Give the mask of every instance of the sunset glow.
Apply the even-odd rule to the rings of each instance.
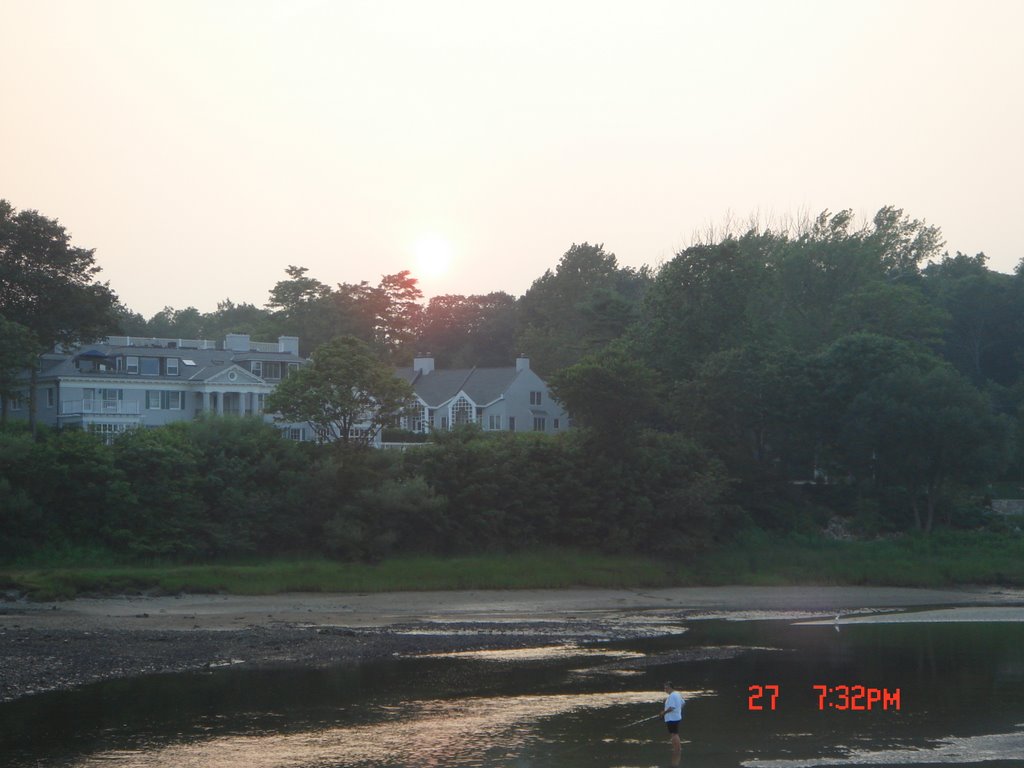
[[[450,242],[444,237],[431,234],[418,239],[414,245],[413,252],[416,266],[414,272],[416,276],[428,280],[441,278],[449,272],[454,260],[454,250]]]

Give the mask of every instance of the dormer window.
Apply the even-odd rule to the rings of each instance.
[[[139,356],[125,356],[125,372],[131,374],[139,374]]]
[[[160,358],[144,357],[140,359],[140,371],[142,375],[151,376],[158,376],[160,373]]]
[[[255,360],[251,362],[251,372],[257,376],[262,377],[262,361]]]
[[[167,358],[165,367],[166,375],[173,376],[179,376],[179,358]]]

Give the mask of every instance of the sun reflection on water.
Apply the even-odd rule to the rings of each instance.
[[[386,718],[373,723],[337,727],[299,733],[271,733],[223,736],[131,751],[106,751],[76,761],[75,768],[96,768],[114,765],[126,768],[324,768],[328,767],[414,765],[420,768],[480,768],[497,764],[533,765],[522,753],[528,746],[545,753],[566,745],[546,745],[536,726],[544,718],[617,706],[643,704],[655,707],[661,702],[657,693],[642,691],[459,699],[452,701],[413,701],[405,707],[378,708],[376,714]],[[708,694],[701,691],[685,692],[687,699]]]

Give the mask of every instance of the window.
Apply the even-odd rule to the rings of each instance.
[[[425,406],[413,405],[407,413],[406,422],[409,430],[416,433],[424,433],[427,420],[427,410]]]
[[[139,358],[136,356],[127,356],[125,359],[125,372],[131,374],[137,374],[139,371]]]
[[[179,376],[179,360],[176,358],[166,358],[166,367],[165,365],[166,374],[170,376]]]
[[[451,416],[453,425],[468,424],[474,422],[474,410],[472,405],[465,396],[461,396],[451,405]]]
[[[288,429],[288,438],[295,441],[304,441],[304,429],[301,427],[293,427]]]
[[[157,391],[146,391],[146,405],[147,409],[161,409],[161,392]]]
[[[542,391],[530,391],[530,405],[542,405]]]
[[[160,371],[160,358],[153,358],[145,357],[141,359],[141,374],[150,376],[159,375]]]
[[[46,390],[47,396],[47,407],[54,408],[55,400],[55,389],[51,388]]]
[[[553,421],[553,429],[555,430],[559,430],[560,426],[560,421],[557,417]]]
[[[264,362],[263,364],[264,373],[262,374],[262,378],[276,380],[281,378],[281,362]]]
[[[102,397],[102,410],[105,412],[118,412],[119,401],[123,399],[123,391],[118,389],[101,389]]]
[[[21,410],[23,407],[23,393],[17,392],[12,394],[9,401],[11,410]]]
[[[488,418],[488,430],[501,430],[501,414],[490,414]]]
[[[447,430],[448,428],[448,417],[446,416],[442,416],[441,421],[441,429],[443,430]]]
[[[542,417],[534,417],[533,422],[533,430],[538,432],[542,432],[546,431],[546,419]]]
[[[173,410],[181,410],[183,407],[183,393],[176,391],[169,391],[165,393],[166,395],[166,408]]]
[[[100,436],[107,445],[111,444],[117,436],[124,433],[128,427],[124,424],[93,423],[89,425],[89,431]]]
[[[251,366],[250,370],[254,375],[262,377],[262,361],[256,360],[251,362]]]
[[[181,362],[186,366],[192,367],[196,365],[195,361],[190,359],[182,359]]]
[[[516,431],[515,417],[509,416],[508,419],[508,429],[511,433]]]
[[[298,363],[287,363],[287,370],[288,376],[298,371]]]

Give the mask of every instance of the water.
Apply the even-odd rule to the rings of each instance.
[[[105,683],[65,693],[43,695],[0,706],[0,763],[18,768],[44,766],[127,768],[384,768],[391,765],[436,768],[632,767],[671,766],[778,768],[836,765],[982,765],[993,768],[1024,765],[1024,623],[878,624],[807,626],[788,621],[697,621],[683,634],[600,647],[563,646],[544,651],[447,654],[324,670],[247,671],[242,668]],[[661,710],[661,681],[670,677],[688,698],[678,759],[669,751],[666,730],[658,720],[632,724]],[[888,690],[889,708],[875,702],[870,711],[820,709],[816,686],[843,684]],[[759,700],[764,710],[750,711],[750,685],[778,686],[774,711],[768,694]]]

